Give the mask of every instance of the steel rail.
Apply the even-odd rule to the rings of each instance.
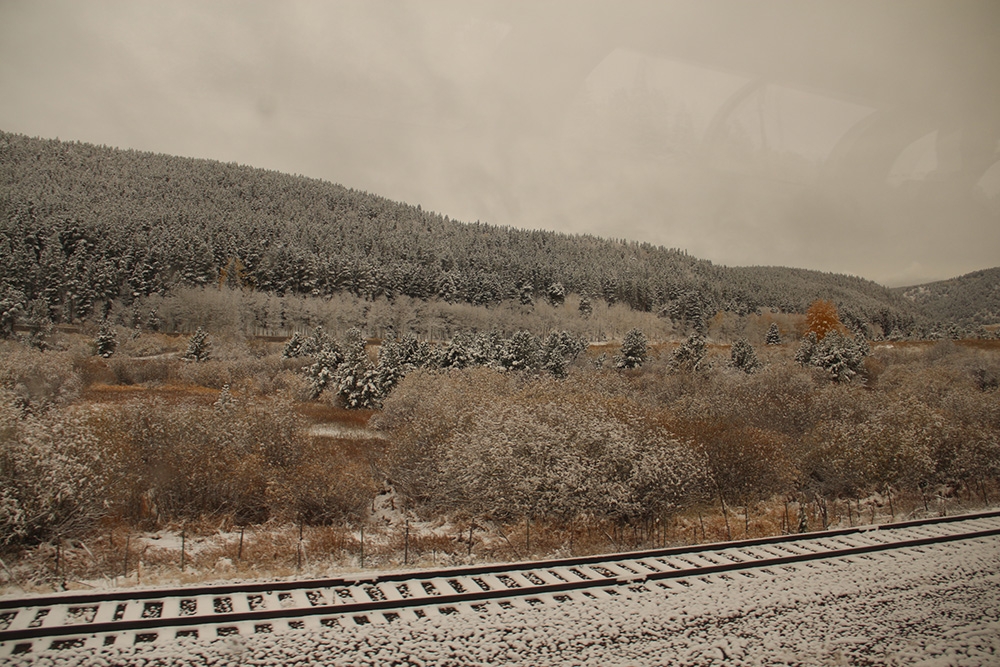
[[[1000,532],[998,528],[923,537],[767,557],[747,552],[751,559],[705,565],[684,561],[691,566],[664,570],[644,562],[691,554],[717,555],[721,552],[788,543],[804,545],[853,534],[879,535],[902,529],[997,518],[1000,511],[906,522],[875,527],[863,527],[806,534],[585,557],[436,570],[393,573],[371,577],[331,579],[172,589],[160,589],[66,596],[42,596],[12,601],[22,612],[60,605],[66,609],[75,604],[152,600],[162,601],[173,598],[223,597],[244,593],[345,588],[362,589],[384,583],[403,582],[419,586],[425,582],[493,574],[524,573],[529,585],[444,594],[431,594],[393,599],[387,598],[329,604],[234,611],[225,612],[64,624],[51,627],[24,627],[0,631],[0,644],[29,650],[33,642],[45,639],[92,637],[203,626],[222,627],[242,624],[322,616],[339,617],[422,607],[444,608],[505,599],[526,598],[670,579],[700,577],[734,571],[784,566],[816,560],[842,558],[892,550],[997,536]],[[588,565],[601,566],[608,574],[571,581],[551,571]],[[615,574],[610,568],[635,574]],[[553,578],[563,579],[555,583],[544,581]],[[637,565],[649,570],[640,573]]]
[[[959,522],[1000,517],[1000,510],[986,512],[922,519],[886,524],[871,524],[839,529],[757,538],[564,558],[506,563],[496,563],[429,570],[416,570],[333,578],[255,582],[234,584],[124,590],[101,593],[61,593],[23,598],[0,599],[0,610],[24,607],[28,600],[33,608],[44,605],[69,604],[77,605],[115,601],[135,601],[173,597],[188,597],[329,588],[409,580],[425,575],[429,578],[441,578],[555,567],[567,567],[608,561],[680,555],[718,550],[770,545],[807,540],[815,540],[878,531],[882,532],[931,525],[942,525]]]

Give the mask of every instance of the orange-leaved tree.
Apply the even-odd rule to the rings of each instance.
[[[827,333],[833,330],[842,330],[843,326],[838,317],[836,305],[833,302],[825,300],[816,300],[809,307],[806,314],[807,329],[806,333],[815,333],[817,340],[822,340]]]

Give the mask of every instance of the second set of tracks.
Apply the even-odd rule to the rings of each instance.
[[[149,642],[167,642],[186,637],[207,638],[337,626],[346,623],[380,623],[443,614],[486,611],[491,604],[505,607],[564,602],[575,598],[596,600],[619,594],[620,587],[669,587],[697,577],[785,566],[823,559],[841,559],[897,549],[916,548],[962,540],[995,539],[1000,535],[1000,511],[804,534],[585,557],[355,576],[339,578],[77,594],[73,593],[0,600],[0,656],[73,647],[94,648]]]

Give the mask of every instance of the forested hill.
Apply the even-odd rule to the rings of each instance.
[[[236,165],[0,133],[0,287],[33,303],[45,302],[54,321],[88,318],[103,302],[170,290],[176,285],[206,285],[226,281],[257,290],[319,295],[348,291],[364,297],[403,295],[488,305],[509,299],[559,298],[560,289],[686,320],[700,319],[722,309],[744,313],[766,308],[802,313],[817,298],[834,300],[848,325],[869,325],[872,334],[912,330],[921,320],[917,307],[900,293],[856,277],[780,268],[727,268],[691,257],[682,251],[639,243],[450,221],[446,216],[318,180]]]
[[[898,289],[897,291],[913,302],[931,319],[944,322],[954,322],[969,326],[991,324],[1000,322],[1000,267],[970,273],[956,278],[923,285]]]

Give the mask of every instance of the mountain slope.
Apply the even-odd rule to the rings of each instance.
[[[933,321],[955,322],[967,325],[991,324],[1000,322],[1000,267],[973,272],[947,280],[921,285],[897,289],[896,291],[919,307],[922,312]]]
[[[628,305],[636,310],[661,312],[690,323],[723,309],[743,313],[765,308],[802,313],[815,298],[834,299],[846,321],[874,332],[914,328],[921,318],[916,306],[899,293],[860,278],[801,270],[763,267],[727,268],[694,258],[683,251],[632,242],[452,221],[444,216],[326,182],[237,165],[0,133],[0,282],[20,292],[36,311],[45,307],[56,322],[89,317],[102,302],[167,291],[177,285],[206,285],[224,281],[271,292],[324,295],[345,291],[367,298],[396,294],[488,305],[511,299],[559,298],[560,289]]]

